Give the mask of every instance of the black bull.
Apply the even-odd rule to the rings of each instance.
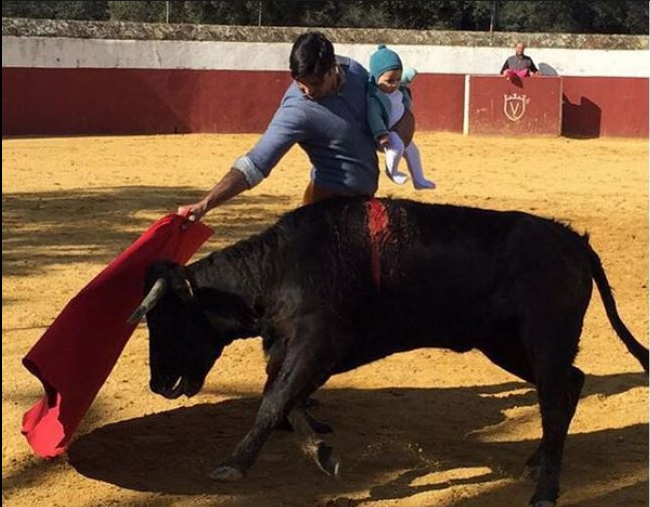
[[[553,505],[558,497],[560,468],[565,438],[580,395],[585,375],[573,365],[594,280],[601,295],[611,326],[647,372],[649,351],[633,338],[620,318],[600,260],[586,238],[561,223],[520,212],[505,212],[395,200],[330,200],[290,212],[268,230],[184,267],[160,262],[148,268],[145,302],[131,319],[138,319],[146,312],[150,336],[151,390],[170,398],[196,395],[222,349],[236,339],[261,336],[267,357],[268,378],[255,423],[230,457],[212,472],[212,478],[231,481],[245,475],[273,428],[288,420],[323,470],[331,474],[338,474],[339,458],[316,434],[327,428],[306,413],[307,398],[332,376],[398,352],[425,347],[445,348],[460,352],[479,349],[496,365],[537,386],[544,438],[526,465],[539,479],[530,504],[539,507]]]

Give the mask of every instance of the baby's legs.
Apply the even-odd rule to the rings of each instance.
[[[391,131],[389,134],[389,146],[385,148],[386,162],[386,172],[389,178],[394,182],[401,185],[405,183],[408,179],[407,175],[398,170],[399,164],[405,149],[403,142],[397,133]]]
[[[419,150],[413,141],[404,150],[404,157],[406,160],[408,169],[413,179],[413,184],[416,189],[434,189],[436,186],[434,182],[426,179],[424,176],[420,157]]]

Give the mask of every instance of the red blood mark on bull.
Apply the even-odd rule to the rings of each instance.
[[[379,291],[381,281],[381,250],[389,235],[389,221],[386,208],[382,202],[376,199],[372,199],[366,202],[367,212],[367,224],[369,236],[371,252],[371,268],[374,282]]]

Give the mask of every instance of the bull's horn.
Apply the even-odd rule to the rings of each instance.
[[[163,278],[159,278],[145,297],[139,306],[127,320],[127,324],[133,324],[141,320],[156,304],[163,296],[167,289],[167,283]]]

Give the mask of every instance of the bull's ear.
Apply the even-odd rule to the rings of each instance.
[[[179,289],[177,289],[177,293],[181,299],[188,302],[194,300],[194,290],[191,283],[189,279],[185,278],[183,280],[184,283],[181,283]]]
[[[193,301],[195,297],[194,280],[184,266],[179,266],[174,272],[172,278],[172,288],[175,294],[182,300],[188,302]]]

